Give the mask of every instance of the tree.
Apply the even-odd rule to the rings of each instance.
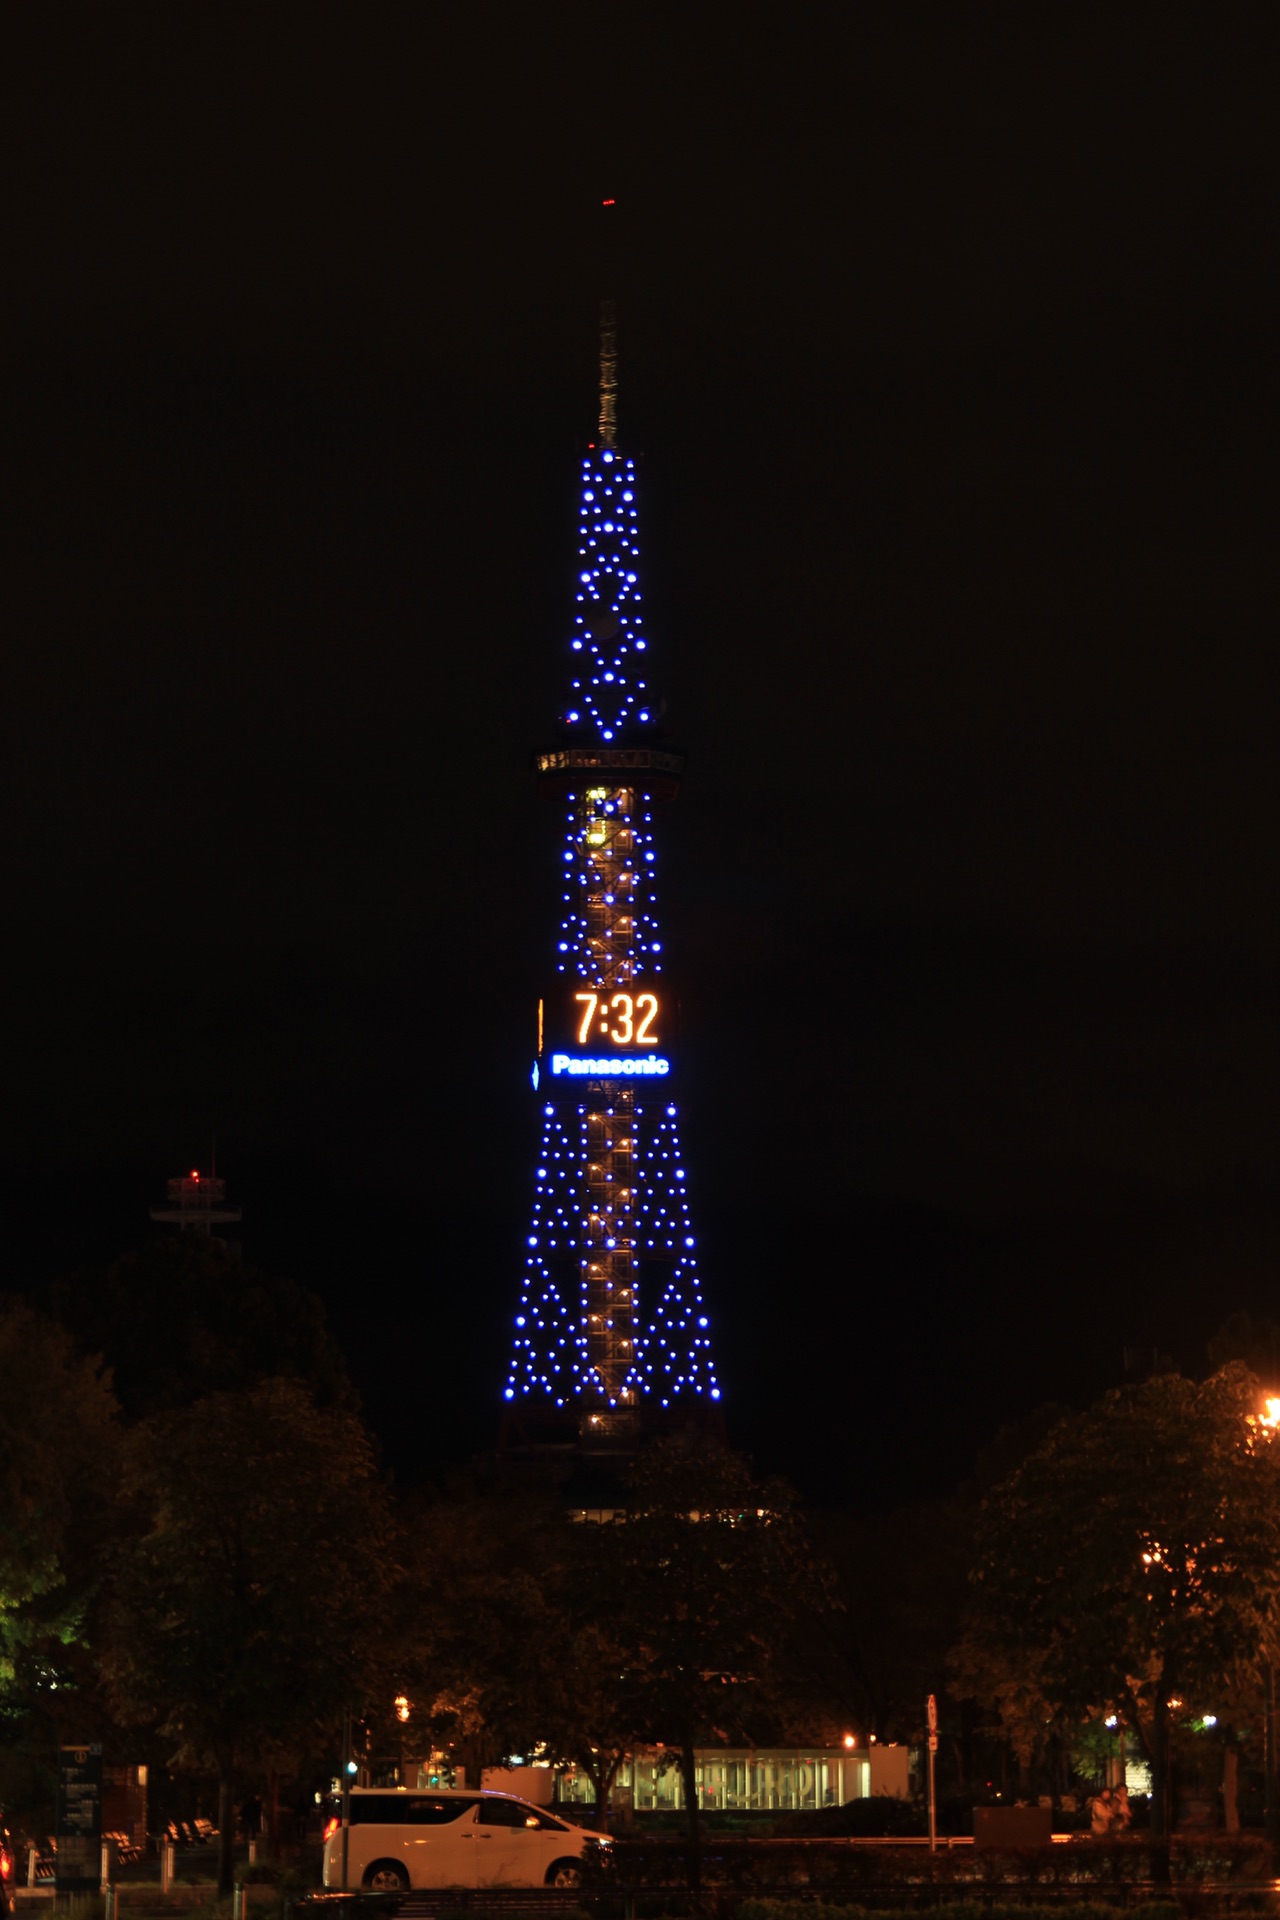
[[[103,1494],[109,1483],[109,1459],[114,1443],[115,1402],[100,1364],[78,1357],[67,1333],[12,1295],[0,1300],[0,1559],[0,1681],[13,1679],[16,1655],[35,1631],[69,1632],[83,1606],[82,1580],[71,1580],[72,1571],[83,1577],[101,1543]]]
[[[845,1720],[865,1727],[880,1742],[914,1741],[922,1737],[928,1694],[940,1692],[966,1594],[974,1505],[957,1499],[907,1505],[882,1513],[827,1513],[814,1522],[819,1543],[833,1566],[842,1607],[826,1620],[831,1676]],[[876,1568],[876,1578],[868,1579],[867,1568]]]
[[[598,1561],[590,1602],[624,1646],[631,1722],[639,1736],[677,1748],[687,1813],[692,1875],[697,1877],[699,1832],[694,1753],[700,1738],[744,1730],[773,1705],[786,1642],[798,1620],[829,1605],[829,1578],[807,1542],[791,1491],[777,1480],[758,1484],[743,1457],[691,1430],[656,1441],[640,1453],[629,1473],[626,1520],[597,1530]]]
[[[393,1601],[395,1664],[384,1692],[389,1700],[403,1694],[414,1722],[425,1721],[433,1738],[450,1748],[471,1779],[517,1752],[578,1765],[594,1781],[597,1815],[604,1816],[617,1769],[636,1738],[631,1697],[625,1680],[630,1658],[607,1611],[597,1605],[597,1526],[574,1524],[552,1482],[468,1473],[441,1491],[411,1502],[405,1513],[405,1576]]]
[[[340,1349],[328,1327],[322,1302],[302,1285],[258,1272],[216,1237],[186,1232],[159,1237],[115,1262],[106,1272],[60,1282],[51,1289],[51,1304],[58,1318],[73,1331],[86,1351],[103,1354],[112,1370],[115,1390],[125,1416],[132,1421],[186,1405],[210,1393],[243,1389],[267,1378],[290,1378],[305,1385],[318,1405],[352,1408],[357,1404]]]
[[[397,1603],[402,1628],[395,1686],[467,1767],[469,1779],[512,1753],[539,1749],[548,1759],[574,1761],[594,1782],[597,1817],[603,1819],[620,1762],[640,1741],[668,1745],[680,1753],[690,1825],[696,1842],[697,1810],[692,1754],[700,1736],[758,1728],[780,1709],[782,1681],[789,1678],[787,1631],[804,1608],[819,1610],[827,1604],[828,1580],[806,1546],[789,1489],[757,1483],[742,1458],[691,1433],[654,1443],[641,1452],[629,1477],[625,1518],[601,1525],[573,1523],[549,1485],[474,1478],[421,1506],[412,1522],[408,1578]]]
[[[993,1693],[1012,1695],[1005,1711],[1016,1720],[1031,1697],[1049,1713],[1097,1714],[1112,1706],[1135,1731],[1153,1773],[1153,1829],[1159,1838],[1169,1833],[1171,1716],[1183,1706],[1205,1708],[1255,1681],[1280,1640],[1280,1451],[1258,1425],[1259,1383],[1243,1367],[1229,1366],[1201,1385],[1169,1373],[1112,1394],[1085,1413],[1068,1415],[1012,1476],[987,1496],[977,1528],[964,1661],[971,1675],[990,1673]]]
[[[1256,1318],[1245,1310],[1237,1310],[1228,1317],[1208,1344],[1207,1353],[1211,1368],[1220,1369],[1232,1362],[1239,1362],[1258,1375],[1265,1389],[1273,1392],[1280,1388],[1280,1326],[1273,1320]]]
[[[104,1669],[110,1696],[124,1718],[155,1721],[176,1746],[173,1764],[211,1766],[219,1782],[219,1886],[230,1888],[232,1794],[239,1759],[264,1760],[331,1729],[343,1712],[357,1705],[377,1668],[378,1625],[391,1572],[392,1530],[370,1440],[356,1416],[336,1408],[320,1408],[298,1384],[277,1379],[240,1392],[218,1393],[143,1423],[129,1437],[125,1491],[136,1517],[135,1535],[114,1556]]]
[[[544,1695],[546,1745],[558,1760],[572,1762],[592,1781],[595,1820],[600,1826],[607,1822],[612,1789],[621,1765],[642,1731],[635,1681],[637,1657],[637,1624],[627,1601],[619,1598],[612,1575],[619,1545],[617,1524],[588,1522],[564,1526],[558,1598],[569,1655],[553,1663]]]
[[[93,1676],[85,1649],[101,1557],[112,1523],[119,1435],[110,1380],[96,1359],[80,1357],[64,1329],[17,1298],[0,1295],[0,1623],[0,1803],[32,1815],[53,1784],[45,1756],[56,1743],[57,1707],[79,1716],[73,1732],[81,1739],[97,1707],[85,1697]]]
[[[471,1780],[514,1753],[526,1753],[544,1739],[557,1671],[566,1661],[563,1567],[569,1524],[547,1489],[468,1473],[412,1499],[402,1512],[403,1570],[391,1599],[385,1698],[406,1697],[414,1725],[426,1724],[433,1739],[450,1749]]]

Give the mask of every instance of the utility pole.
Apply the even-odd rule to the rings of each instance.
[[[928,1737],[928,1787],[929,1843],[931,1854],[937,1850],[935,1761],[938,1747],[936,1696],[932,1693],[928,1696],[927,1709]]]
[[[350,1807],[352,1728],[352,1717],[349,1710],[344,1716],[341,1803],[342,1842],[341,1849],[342,1877],[342,1892],[348,1892]]]
[[[1277,1769],[1275,1684],[1276,1668],[1269,1656],[1264,1663],[1264,1770],[1265,1796],[1264,1826],[1268,1843],[1274,1851],[1280,1835],[1280,1808],[1277,1804]]]

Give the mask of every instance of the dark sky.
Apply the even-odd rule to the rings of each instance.
[[[556,706],[570,594],[577,453],[592,427],[597,201],[617,194],[628,229],[619,281],[622,439],[641,454],[653,661],[691,770],[661,854],[667,934],[685,1003],[688,1155],[733,1438],[826,1497],[945,1489],[1006,1417],[1118,1382],[1124,1346],[1158,1346],[1192,1368],[1229,1310],[1280,1313],[1275,514],[1274,10],[1012,5],[824,9],[52,6],[24,19],[9,58],[4,420],[7,614],[0,699],[8,1017],[0,1182],[11,1285],[116,1252],[146,1231],[146,1205],[216,1137],[251,1257],[323,1292],[394,1464],[404,1475],[492,1440],[531,1182],[530,1013],[552,938],[557,821],[536,803],[528,767]]]

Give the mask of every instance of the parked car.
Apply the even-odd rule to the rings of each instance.
[[[588,1851],[610,1845],[608,1837],[570,1824],[546,1810],[508,1794],[455,1789],[428,1790],[353,1788],[350,1793],[346,1873],[347,1887],[384,1890],[490,1887],[574,1886],[580,1879],[582,1858]],[[340,1796],[334,1796],[324,1833],[323,1884],[328,1890],[343,1887],[343,1833]]]

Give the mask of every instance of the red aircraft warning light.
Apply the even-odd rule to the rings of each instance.
[[[214,1225],[232,1224],[242,1219],[242,1208],[225,1203],[225,1181],[213,1175],[204,1176],[194,1168],[188,1175],[167,1181],[168,1203],[164,1207],[150,1207],[150,1216],[155,1222],[175,1225],[184,1230],[208,1235]]]

